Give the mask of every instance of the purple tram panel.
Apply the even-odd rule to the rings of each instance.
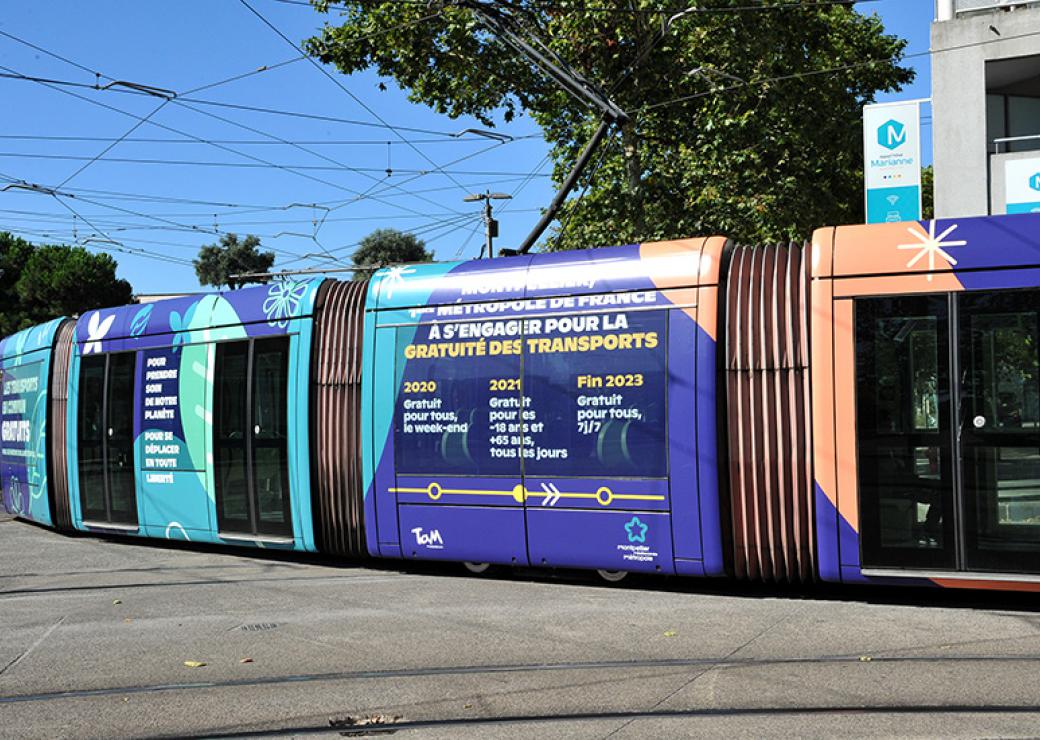
[[[366,514],[369,552],[384,556],[703,575],[723,574],[714,435],[715,406],[698,393],[700,365],[714,366],[716,301],[697,302],[706,287],[713,297],[724,239],[698,239],[481,262],[423,265],[387,269],[374,276],[367,308],[366,363],[371,379],[364,397]]]

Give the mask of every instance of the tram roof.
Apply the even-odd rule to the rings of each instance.
[[[813,236],[813,278],[837,278],[879,276],[924,276],[938,288],[939,283],[963,283],[964,274],[982,270],[1040,267],[1040,213],[833,227],[816,230]]]
[[[265,285],[202,295],[196,294],[149,303],[88,311],[79,318],[76,328],[76,342],[81,343],[103,340],[107,351],[133,348],[129,346],[109,345],[113,340],[144,340],[148,337],[191,331],[204,332],[225,327],[244,326],[251,327],[249,335],[284,334],[289,321],[312,315],[318,289],[325,278],[310,278],[305,280],[278,280]]]
[[[696,287],[717,284],[721,255],[727,239],[721,237],[703,237],[679,240],[458,262],[414,264],[385,268],[374,274],[368,308],[393,309],[417,306],[516,300],[560,296]]]
[[[0,340],[0,359],[12,359],[39,350],[50,349],[53,344],[56,334],[64,318],[57,318],[46,323],[23,330]]]

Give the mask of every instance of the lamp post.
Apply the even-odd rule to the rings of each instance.
[[[511,194],[486,192],[482,194],[478,193],[467,195],[464,199],[465,202],[473,202],[484,201],[484,209],[483,218],[485,225],[485,244],[482,250],[479,258],[483,258],[485,250],[489,259],[493,256],[493,239],[498,236],[498,221],[492,217],[492,209],[491,200],[507,200],[512,198]]]

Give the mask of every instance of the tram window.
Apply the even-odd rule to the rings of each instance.
[[[136,354],[132,352],[110,354],[107,411],[108,480],[111,500],[111,521],[129,524],[137,524],[136,484],[133,467],[134,455],[133,415],[136,361]]]
[[[291,529],[287,529],[289,519],[288,458],[287,442],[288,438],[288,338],[257,340],[254,346],[253,372],[254,384],[253,400],[254,472],[259,530],[273,534],[291,533]]]
[[[487,324],[503,332],[494,349],[486,340],[486,354],[474,356],[447,350],[457,348],[463,343],[444,337],[461,337],[473,324],[437,324],[397,330],[397,379],[399,383],[394,424],[396,469],[399,474],[422,475],[476,475],[517,477],[520,473],[521,383],[522,337],[503,331],[516,322],[506,320]],[[427,352],[412,354],[410,347],[421,348]]]
[[[540,343],[529,343],[524,362],[525,390],[533,416],[525,426],[536,455],[524,459],[526,475],[607,476],[659,478],[667,477],[667,312],[645,311],[618,315],[575,316],[573,321],[594,321],[593,326],[623,325],[625,330],[604,333],[601,347],[582,347],[573,335],[550,335]],[[564,351],[557,351],[551,342],[559,342]],[[577,346],[570,348],[566,342],[573,341]]]
[[[918,431],[937,431],[939,424],[937,322],[935,317],[896,317],[878,319],[874,331],[879,340],[874,343],[874,370],[876,374],[876,430],[879,434]]]
[[[1037,319],[1035,311],[1026,313],[994,314],[964,318],[970,325],[972,336],[970,361],[974,370],[975,387],[973,388],[976,416],[982,415],[987,421],[986,425],[1002,429],[1036,429],[1038,425],[1038,380],[1040,373],[1037,364]]]
[[[248,376],[248,342],[218,344],[216,355],[216,373],[214,435],[215,439],[215,465],[219,526],[223,531],[242,531],[249,528],[250,516],[246,440]]]
[[[214,433],[216,494],[220,531],[228,533],[292,536],[289,482],[288,444],[289,430],[288,407],[289,337],[277,337],[219,344],[217,348]]]
[[[78,456],[79,460],[79,480],[83,517],[89,520],[100,521],[106,519],[104,448],[104,400],[106,357],[102,355],[81,358],[79,392]]]
[[[949,365],[948,310],[945,296],[863,299],[856,301],[856,329],[857,415],[859,458],[858,469],[864,565],[943,568],[954,566],[950,438],[949,431]]]

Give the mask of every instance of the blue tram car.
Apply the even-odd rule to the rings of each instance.
[[[631,572],[795,582],[815,580],[1040,591],[1040,215],[819,229],[807,245],[745,247],[714,237],[494,260],[397,266],[379,271],[370,281],[287,280],[241,290],[96,311],[24,331],[0,342],[2,408],[0,475],[5,509],[18,517],[69,530],[371,557],[457,561],[479,571],[491,564],[594,569],[610,580]]]

